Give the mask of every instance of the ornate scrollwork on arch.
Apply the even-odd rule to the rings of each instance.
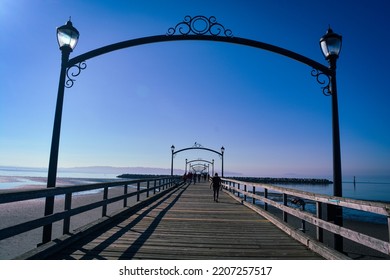
[[[87,65],[85,61],[82,62],[78,63],[68,68],[66,72],[67,79],[65,83],[65,87],[67,88],[71,88],[74,84],[75,79],[73,78],[76,77],[82,72],[80,71],[86,69]]]
[[[195,142],[193,146],[193,147],[198,148],[204,147],[199,143]]]
[[[212,16],[208,18],[204,16],[197,16],[193,17],[189,16],[186,16],[183,21],[179,23],[174,27],[169,28],[166,35],[171,36],[176,34],[185,35],[209,35],[216,36],[223,35],[227,37],[233,37],[233,33],[230,29],[226,29],[224,26],[217,22],[216,17]]]
[[[332,94],[330,88],[330,79],[329,75],[322,72],[317,69],[313,69],[311,72],[312,77],[316,77],[317,82],[321,85],[322,91],[325,96],[331,96]]]

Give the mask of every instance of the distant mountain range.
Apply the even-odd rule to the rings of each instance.
[[[89,166],[87,167],[78,167],[62,168],[58,168],[58,172],[81,173],[111,174],[115,174],[119,175],[124,174],[141,174],[164,175],[170,175],[171,173],[170,168],[165,168],[143,167],[123,167],[101,166]],[[47,168],[31,167],[4,166],[3,166],[0,166],[0,170],[7,171],[18,171],[43,172],[47,172]],[[174,169],[174,174],[184,174],[185,170],[181,169]],[[229,172],[226,174],[229,176],[239,176],[242,174]]]
[[[58,168],[58,172],[82,173],[88,173],[111,174],[121,174],[125,173],[142,174],[151,174],[170,175],[171,170],[167,168],[138,167],[123,167],[101,166],[89,166],[87,167],[72,167],[66,168],[62,167]],[[4,166],[0,166],[0,170],[7,171],[20,171],[43,172],[47,171],[47,168],[33,167]],[[174,169],[174,173],[180,174],[184,173],[184,170]]]

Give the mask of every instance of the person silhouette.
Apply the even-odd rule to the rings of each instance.
[[[210,187],[210,189],[212,185],[213,189],[213,193],[214,201],[217,202],[218,202],[219,194],[219,190],[222,189],[222,185],[221,184],[222,180],[221,179],[218,175],[218,173],[215,173],[215,175],[212,179],[212,181]]]

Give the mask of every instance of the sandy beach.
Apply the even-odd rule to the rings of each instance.
[[[26,221],[42,217],[44,212],[45,199],[36,199],[34,200],[4,204],[0,205],[0,228],[4,228]],[[34,248],[41,242],[42,234],[42,228],[41,228],[10,238],[0,241],[0,259],[12,259],[21,254]],[[344,226],[358,231],[385,241],[389,240],[387,225],[383,224],[368,223],[349,220],[344,220]],[[390,259],[390,257],[346,240],[344,243],[344,251],[353,259],[371,259],[375,260]],[[102,209],[98,208],[78,215],[71,218],[71,231],[77,228],[100,218],[102,214]],[[73,208],[93,202],[101,200],[103,194],[101,193],[93,193],[74,196],[72,203]],[[62,222],[53,223],[53,239],[62,236]],[[55,202],[55,212],[61,212],[64,208],[64,197],[58,197]],[[123,206],[121,201],[108,206],[108,214],[112,213],[118,210]],[[123,193],[123,188],[115,188],[109,190],[109,197],[113,197]],[[315,235],[315,229],[312,225],[307,225],[308,235]],[[78,180],[63,179],[60,184],[72,184]],[[290,220],[298,229],[300,226],[300,221]],[[28,185],[23,188],[38,188],[43,186],[32,185]],[[134,204],[135,198],[128,199],[128,205]],[[325,243],[330,236],[324,235]]]
[[[0,204],[0,229],[42,217],[44,215],[45,199],[35,199],[26,201],[3,204]],[[12,259],[36,247],[42,240],[42,227],[34,230],[0,241],[0,259]],[[70,231],[74,230],[78,228],[102,217],[102,207],[71,217]],[[72,208],[74,208],[102,200],[103,192],[82,194],[74,196],[72,200]],[[102,180],[86,179],[74,179],[62,178],[57,181],[59,185],[70,185],[92,183],[100,182]],[[61,237],[63,224],[62,221],[53,224],[53,228],[52,239]],[[64,208],[64,196],[56,197],[55,204],[54,213],[62,212]],[[36,189],[44,187],[45,182],[45,178],[31,178],[33,181],[42,182],[42,185],[38,184],[26,185],[21,188],[26,189]],[[108,206],[107,211],[108,215],[122,208],[123,202],[119,201]],[[111,188],[108,194],[110,198],[123,194],[123,188]],[[128,198],[128,205],[134,204],[136,199],[135,197]],[[129,187],[129,192],[132,190]]]

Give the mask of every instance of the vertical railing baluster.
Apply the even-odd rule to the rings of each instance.
[[[141,201],[140,200],[140,182],[137,182],[137,202]]]
[[[390,242],[390,216],[387,216],[388,231],[388,239]]]
[[[316,215],[318,219],[322,219],[323,217],[323,212],[322,203],[320,202],[316,202]],[[316,233],[317,239],[319,242],[323,242],[323,228],[322,228],[317,225],[316,228]]]
[[[104,187],[103,197],[103,201],[104,201],[108,199],[108,187]],[[107,215],[107,204],[104,204],[102,208],[102,217],[103,217]]]
[[[125,184],[124,187],[124,195],[127,195],[128,193],[128,184]],[[127,197],[125,197],[123,202],[123,206],[124,208],[127,207]]]
[[[252,186],[252,192],[255,196],[256,192],[256,187],[254,186]],[[256,204],[256,200],[255,197],[252,197],[252,204],[256,205],[254,204]]]
[[[264,198],[268,198],[268,189],[264,187]],[[268,203],[265,202],[264,205],[264,210],[267,211],[268,211]]]
[[[147,181],[147,194],[146,195],[148,199],[149,197],[149,191],[150,185],[150,181]]]
[[[67,193],[65,196],[65,202],[64,209],[65,211],[69,211],[71,208],[72,197],[72,193]],[[69,217],[64,218],[63,225],[63,234],[66,234],[70,232],[70,216],[67,216]]]
[[[283,205],[286,206],[287,206],[287,194],[283,193]],[[283,211],[283,221],[286,222],[287,222],[287,212]]]
[[[301,222],[301,230],[304,234],[306,231],[306,223],[304,219],[302,219]],[[302,211],[305,211],[305,203],[303,203],[302,206]]]
[[[247,191],[247,186],[245,183],[244,188],[245,193],[244,196],[244,200],[246,203],[247,197],[246,193]]]

